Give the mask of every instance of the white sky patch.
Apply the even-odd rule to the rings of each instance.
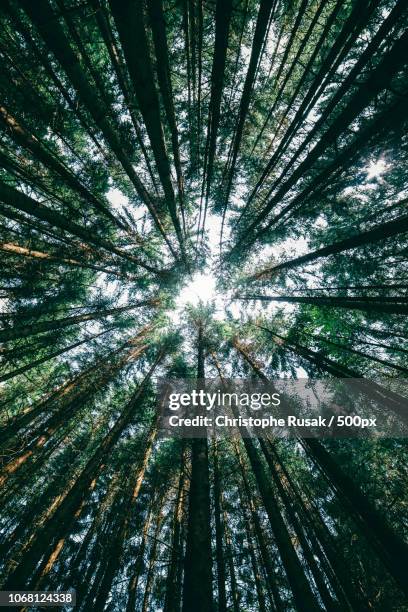
[[[220,215],[215,215],[208,211],[206,215],[204,237],[203,243],[209,251],[208,264],[209,267],[216,265],[219,260],[222,219]],[[222,239],[224,243],[230,239],[230,229],[226,220],[223,229],[223,234]]]
[[[179,324],[183,322],[183,313],[188,304],[196,308],[201,303],[205,305],[213,304],[215,307],[214,319],[221,320],[225,319],[226,297],[217,290],[217,281],[215,275],[207,267],[205,271],[194,274],[190,280],[181,290],[175,302],[175,308],[166,313],[174,324]]]
[[[209,251],[209,256],[207,259],[207,265],[200,271],[194,274],[182,288],[175,302],[175,308],[167,313],[173,323],[178,324],[182,322],[183,316],[183,312],[187,305],[197,306],[201,303],[205,305],[208,304],[213,304],[215,308],[214,318],[218,320],[225,319],[227,307],[235,318],[240,318],[240,306],[235,304],[229,305],[230,296],[218,290],[217,285],[217,278],[214,272],[216,268],[219,257],[221,227],[222,223],[221,217],[208,212],[206,216],[204,243]],[[226,223],[223,232],[223,240],[229,240],[230,231]]]
[[[106,197],[110,203],[113,209],[123,214],[125,209],[129,208],[129,200],[118,188],[111,187],[106,194]]]
[[[211,274],[200,273],[193,276],[192,280],[182,289],[176,301],[178,308],[182,308],[189,304],[196,306],[201,302],[205,304],[216,300],[218,295],[216,289],[216,278]]]
[[[115,187],[111,187],[105,194],[107,199],[111,205],[112,209],[125,216],[127,212],[136,222],[142,218],[145,215],[146,211],[145,207],[141,206],[136,206],[134,203],[130,202],[129,198],[118,189]]]
[[[373,178],[377,178],[386,172],[389,166],[382,158],[375,161],[371,161],[369,165],[365,169],[367,176],[368,181]]]

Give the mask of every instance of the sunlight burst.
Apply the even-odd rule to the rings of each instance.
[[[379,177],[387,170],[388,166],[388,164],[382,159],[380,159],[375,161],[371,161],[369,165],[365,169],[367,173],[367,179],[370,179]]]

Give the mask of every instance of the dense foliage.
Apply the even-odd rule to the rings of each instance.
[[[76,590],[80,612],[162,610],[166,612],[407,610],[407,450],[403,439],[262,440],[182,441],[158,436],[156,378],[248,377],[266,380],[307,375],[311,380],[356,378],[376,380],[375,402],[406,417],[407,400],[389,390],[408,374],[408,302],[407,123],[408,3],[402,0],[2,0],[0,7],[0,240],[1,366],[0,564],[2,589]],[[179,293],[203,270],[218,279],[216,304],[189,305],[175,315]]]

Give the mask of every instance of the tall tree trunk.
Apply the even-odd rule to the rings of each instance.
[[[134,263],[153,273],[160,275],[160,271],[130,254],[116,247],[104,239],[96,235],[92,228],[84,228],[74,223],[58,212],[51,209],[23,193],[0,181],[0,200],[12,207],[22,211],[66,232],[83,240],[107,251],[113,253]]]
[[[73,588],[77,591],[77,595],[82,581],[83,583],[85,576],[81,575],[84,563],[88,559],[90,545],[95,535],[101,533],[103,527],[103,523],[106,518],[106,513],[109,513],[109,509],[113,507],[118,495],[120,489],[122,485],[119,472],[115,472],[107,486],[106,491],[102,500],[95,511],[92,522],[71,562],[71,571],[67,574],[65,574],[62,585],[62,590]]]
[[[327,474],[329,481],[335,485],[342,499],[346,500],[350,508],[365,530],[370,540],[376,547],[383,562],[403,591],[408,593],[408,586],[403,577],[404,573],[402,569],[408,562],[408,547],[386,522],[383,517],[374,506],[361,492],[349,477],[341,468],[319,440],[310,438],[305,438],[300,441],[310,453],[317,464],[321,466],[323,472]],[[245,446],[252,454],[253,460],[250,465],[257,469],[261,480],[265,478],[268,483],[252,440],[244,439]]]
[[[252,528],[246,506],[240,494],[240,502],[243,519],[244,522],[247,545],[249,556],[252,568],[253,578],[257,594],[259,608],[259,612],[266,612],[266,604],[261,579],[261,574],[253,543],[255,538],[255,534]]]
[[[221,504],[221,480],[218,456],[218,442],[214,437],[212,445],[214,484],[214,506],[215,524],[216,546],[217,579],[218,591],[218,612],[226,612],[227,608],[226,591],[225,587],[226,579],[224,552],[224,528],[222,519]]]
[[[284,612],[285,607],[281,598],[278,587],[276,583],[276,576],[274,564],[266,540],[265,535],[257,509],[255,504],[253,495],[248,480],[242,454],[238,442],[233,442],[235,452],[237,457],[242,481],[244,486],[245,497],[251,513],[251,517],[260,551],[263,564],[267,576],[269,589],[272,594],[274,602],[274,606],[278,612]]]
[[[158,513],[157,511],[155,528],[153,534],[153,539],[150,550],[150,556],[143,599],[141,610],[143,612],[148,612],[149,608],[149,602],[154,580],[154,571],[156,560],[157,555],[158,539],[160,534],[160,530],[162,525],[163,517],[161,513],[161,503]],[[96,607],[95,612],[98,611]]]
[[[377,363],[381,364],[404,373],[404,374],[408,374],[408,369],[404,367],[384,359],[381,359],[369,354],[353,348],[347,345],[337,343],[330,340],[321,336],[317,337],[309,336],[310,338],[315,339],[324,343],[328,345],[342,350],[343,351],[354,354]]]
[[[215,158],[217,137],[221,113],[221,104],[223,89],[230,23],[232,12],[232,0],[217,0],[215,20],[215,38],[213,59],[211,77],[211,96],[209,106],[207,133],[205,152],[204,167],[203,186],[202,193],[204,193],[204,181],[206,180],[205,206],[203,215],[202,226],[204,231],[207,205],[212,181],[214,158]]]
[[[268,112],[261,129],[252,148],[251,154],[254,151],[263,134],[266,127],[274,113],[281,99],[282,95],[295,67],[298,65],[303,51],[309,40],[315,26],[317,24],[323,10],[327,4],[326,0],[322,0],[319,4],[315,12],[305,35],[302,39],[295,56],[288,69],[271,107]],[[295,22],[291,31],[290,38],[285,47],[284,53],[277,72],[273,77],[274,83],[278,84],[284,68],[286,67],[289,53],[303,17],[304,17],[307,2],[300,7]],[[274,57],[272,63],[273,66]]]
[[[167,118],[171,133],[172,148],[177,178],[179,197],[184,229],[185,232],[184,204],[184,191],[182,170],[179,147],[179,139],[176,121],[176,115],[174,106],[169,57],[167,41],[165,19],[163,9],[162,0],[151,0],[148,4],[149,15],[151,24],[156,57],[156,66],[160,90]]]
[[[49,353],[45,356],[41,358],[31,362],[12,371],[0,376],[0,382],[6,381],[30,370],[35,367],[71,350],[81,345],[91,341],[111,331],[113,331],[110,329],[90,337],[84,339],[53,352]]]
[[[229,155],[229,165],[227,177],[227,181],[224,198],[224,203],[222,219],[222,227],[224,226],[225,218],[234,176],[236,163],[241,142],[244,130],[244,126],[248,111],[251,99],[251,94],[253,90],[258,64],[261,58],[261,52],[264,47],[265,37],[267,34],[269,21],[276,5],[276,0],[262,0],[260,1],[248,68],[244,83],[235,131],[231,144]]]
[[[408,39],[408,33],[404,33],[394,44],[365,81],[359,87],[346,106],[340,113],[332,124],[322,136],[307,156],[297,167],[292,174],[271,199],[266,204],[247,229],[250,235],[267,216],[276,204],[280,203],[284,197],[298,180],[308,172],[325,151],[363,110],[368,105],[375,95],[384,89],[394,76],[404,65],[406,61],[406,50]],[[289,204],[284,210],[289,209]]]
[[[211,531],[210,522],[210,492],[208,466],[208,444],[206,438],[198,438],[191,441],[191,476],[189,498],[189,510],[187,539],[184,563],[183,612],[189,612],[193,609],[197,612],[210,612],[213,608]],[[201,321],[198,325],[198,352],[197,375],[198,380],[202,381],[205,377],[204,364],[204,346],[203,327]]]
[[[73,50],[48,0],[37,0],[35,8],[29,0],[21,0],[24,10],[38,29],[45,42],[60,63],[77,92],[82,102],[89,111],[96,124],[103,134],[107,143],[114,153],[134,186],[138,194],[146,205],[154,220],[157,228],[162,235],[172,254],[176,257],[175,252],[166,234],[153,201],[138,177],[130,160],[124,150],[118,134],[102,109],[105,109],[105,105],[88,81],[82,70],[78,56]]]
[[[87,378],[94,375],[99,367],[102,371],[106,369],[108,361],[115,359],[125,349],[131,347],[126,358],[131,359],[133,354],[144,340],[151,327],[149,325],[142,328],[140,333],[136,335],[130,340],[111,351],[101,358],[97,358],[92,364],[49,393],[47,397],[24,409],[6,423],[4,427],[0,428],[1,438],[1,446],[9,443],[10,439],[17,435],[23,428],[33,423],[36,418],[47,411],[51,411],[55,406],[57,402],[60,409],[67,408],[69,404],[76,400],[82,391],[82,384],[86,382]]]
[[[225,535],[226,555],[228,562],[228,566],[230,578],[230,585],[232,604],[232,608],[233,612],[240,612],[240,606],[238,589],[234,562],[232,540],[229,528],[228,527],[228,520],[227,513],[223,509],[223,518]],[[221,499],[221,505],[223,500]]]
[[[367,611],[371,608],[368,603],[357,599],[357,592],[351,580],[350,573],[346,570],[348,562],[344,556],[342,550],[337,546],[332,534],[323,520],[317,507],[313,500],[309,498],[305,503],[303,492],[301,494],[280,458],[274,445],[269,441],[269,448],[276,461],[276,465],[282,481],[288,490],[296,500],[300,508],[302,508],[302,516],[309,529],[315,534],[318,541],[327,558],[330,565],[333,569],[333,586],[343,610],[351,609],[352,610],[363,610]],[[321,553],[316,550],[316,555],[321,559]]]
[[[103,267],[84,260],[64,257],[50,253],[31,249],[12,243],[0,243],[0,250],[12,255],[20,256],[37,259],[45,263],[56,263],[60,265],[62,264],[71,267],[79,267],[97,271],[122,278],[128,279],[132,278],[116,270]]]
[[[264,43],[264,38],[267,33],[269,20],[277,0],[261,0],[259,7],[248,68],[244,83],[238,114],[238,118],[232,143],[230,154],[229,173],[225,198],[227,206],[238,153],[242,138],[244,125],[249,107],[257,69]]]
[[[139,145],[141,148],[151,180],[157,194],[157,189],[156,180],[152,169],[148,152],[144,144],[143,138],[138,119],[136,115],[136,106],[131,94],[128,80],[118,48],[104,7],[99,0],[90,0],[91,3],[95,10],[95,17],[110,58],[113,67],[133,124]]]
[[[180,594],[178,588],[178,571],[182,561],[182,551],[181,547],[182,525],[185,493],[184,490],[186,477],[185,472],[186,452],[185,445],[183,445],[178,488],[177,495],[174,507],[174,513],[172,525],[171,548],[170,558],[166,580],[166,586],[165,599],[163,608],[163,612],[180,612]]]
[[[136,608],[137,589],[141,572],[142,574],[144,556],[146,548],[148,535],[150,528],[152,517],[152,508],[150,508],[143,527],[142,535],[138,550],[137,555],[132,565],[130,579],[128,585],[128,599],[126,608],[126,612],[135,612]]]
[[[37,137],[29,132],[4,106],[0,106],[0,120],[7,129],[7,133],[12,135],[17,144],[23,146],[28,150],[48,168],[57,173],[67,185],[81,196],[85,201],[89,202],[100,212],[116,225],[122,229],[127,229],[112,213],[109,209],[107,203],[102,201],[98,198],[85,186],[81,182],[76,175],[71,172],[67,166],[59,161],[52,152],[50,152],[46,146],[41,143]]]
[[[112,538],[107,556],[108,556],[107,566],[94,603],[92,609],[96,612],[104,609],[112,584],[115,575],[121,564],[124,546],[128,533],[129,524],[142,485],[157,433],[157,418],[153,422],[146,439],[144,452],[142,456],[139,460],[139,464],[134,468],[134,472],[129,481],[129,487],[123,502],[123,506],[117,519],[116,528],[116,533]]]
[[[284,168],[270,190],[274,190],[308,145],[318,134],[320,130],[325,124],[331,113],[347,94],[364,70],[393,28],[403,16],[407,9],[404,3],[397,3],[382,24],[353,67],[332,96],[321,115]],[[348,31],[349,23],[356,15],[360,14],[360,23],[341,51],[330,71],[326,74],[324,79],[316,79],[314,84],[318,84],[320,93],[324,90],[324,86],[329,83],[330,79],[334,74],[337,67],[350,49],[362,25],[367,22],[378,2],[372,2],[371,6],[365,7],[366,2],[362,2],[355,6],[341,33],[328,56],[333,59],[336,43],[344,38],[344,31]],[[291,142],[295,134],[295,125],[299,125],[301,115],[296,112],[296,119],[293,123],[268,164],[269,170],[273,167]],[[311,88],[302,103],[300,109],[304,110],[311,99],[310,93],[315,89]],[[315,102],[321,94],[316,94],[314,98]],[[299,93],[299,83],[295,93]],[[296,98],[292,97],[290,105]],[[326,61],[321,65],[326,67]],[[336,8],[332,14],[337,13]],[[316,48],[312,55],[315,56]],[[324,39],[324,32],[321,37]],[[308,63],[309,67],[313,64]]]
[[[406,411],[408,400],[399,394],[388,389],[372,380],[365,379],[360,373],[333,360],[304,346],[293,340],[289,340],[279,334],[261,326],[260,327],[274,338],[275,343],[303,358],[319,368],[321,370],[341,379],[352,388],[362,392],[373,399],[388,410],[393,410],[403,422],[407,422],[407,416]]]

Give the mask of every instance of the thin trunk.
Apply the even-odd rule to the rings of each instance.
[[[316,600],[297,554],[293,546],[291,536],[286,526],[280,513],[270,481],[261,462],[259,454],[252,440],[247,437],[243,437],[243,442],[262,498],[279,551],[295,601],[298,610],[302,612],[321,612],[321,609]]]
[[[349,49],[361,30],[355,24],[361,22],[359,27],[363,27],[362,17],[367,8],[367,2],[363,1],[354,7],[328,54],[322,63],[310,86],[302,100],[298,110],[282,138],[277,148],[250,195],[245,209],[248,207],[266,178],[271,172],[283,153],[289,145],[303,119],[324,90],[322,86],[322,82],[328,85],[335,74],[337,68],[347,55]],[[327,20],[325,26],[300,79],[298,81],[295,89],[275,129],[275,133],[268,148],[269,153],[286,120],[287,116],[294,104],[309,74],[313,74],[314,62],[318,57],[320,50],[327,42],[332,27],[342,6],[342,0],[337,1]],[[347,39],[350,46],[344,45]],[[368,21],[369,13],[364,17]]]
[[[320,341],[328,345],[359,356],[377,363],[379,363],[388,367],[402,372],[408,375],[408,369],[404,367],[384,359],[381,359],[371,355],[355,349],[350,346],[337,343],[330,340],[321,336],[316,337],[312,336],[309,336],[311,339]]]
[[[279,296],[257,295],[245,295],[236,299],[245,300],[283,302],[297,304],[304,304],[335,308],[343,308],[353,310],[359,310],[368,312],[372,314],[382,313],[391,314],[408,314],[408,298],[403,296],[399,297],[375,297],[359,296],[337,297],[329,296],[325,297],[317,296]]]
[[[106,519],[105,513],[112,507],[118,495],[121,485],[118,471],[113,476],[108,485],[105,494],[94,515],[91,525],[87,531],[71,563],[72,570],[63,577],[62,590],[73,588],[79,590],[83,577],[82,574],[83,564],[88,558],[90,545],[95,535],[101,533],[104,519]]]
[[[116,534],[113,535],[107,556],[108,556],[107,566],[94,603],[92,609],[96,612],[104,609],[115,575],[121,564],[124,546],[128,535],[129,524],[142,485],[157,433],[157,419],[153,421],[146,440],[144,453],[129,480],[130,487],[125,497],[121,511],[119,511],[116,526]]]
[[[358,344],[362,344],[366,346],[372,346],[377,348],[381,348],[385,349],[390,352],[400,352],[408,355],[408,350],[401,347],[396,346],[392,346],[378,342],[374,342],[370,341],[360,338],[354,338],[353,341]],[[337,336],[341,340],[349,341],[349,338],[341,336]]]
[[[218,457],[218,444],[216,439],[213,439],[212,447],[214,483],[214,506],[215,524],[216,546],[217,579],[218,593],[218,612],[227,612],[226,588],[225,590],[226,578],[224,552],[224,528],[221,510],[221,481]]]
[[[52,437],[56,432],[62,433],[65,426],[70,424],[72,419],[82,407],[88,398],[90,393],[94,393],[94,380],[86,380],[87,385],[81,388],[77,394],[74,403],[72,400],[61,409],[55,412],[35,431],[30,431],[30,441],[26,440],[21,452],[13,452],[10,459],[3,467],[0,473],[0,487],[3,487],[8,478],[24,467],[26,468],[28,461],[37,463],[45,458],[49,451],[48,444],[51,439],[51,448],[54,449],[52,442],[56,443]],[[107,366],[102,372],[98,371],[98,390],[102,390],[110,383],[112,379],[123,366],[130,361],[137,359],[147,350],[147,344],[126,354],[112,367],[110,363],[106,364]]]
[[[228,40],[230,24],[232,12],[232,0],[217,0],[215,20],[215,38],[213,59],[211,77],[211,96],[209,106],[207,134],[204,165],[206,177],[203,177],[203,194],[204,192],[204,179],[206,179],[206,185],[205,204],[202,223],[203,232],[205,224],[206,213],[211,186],[214,160],[216,152],[216,144],[221,112],[221,104],[223,89],[225,68],[228,45]]]
[[[326,0],[322,0],[314,14],[307,31],[300,44],[296,52],[295,58],[293,59],[271,107],[253,146],[252,151],[253,152],[261,138],[267,125],[274,113],[280,101],[285,88],[292,74],[294,69],[299,63],[301,56],[306,45],[310,38],[314,28],[317,23],[324,8],[327,3]],[[278,83],[283,71],[286,66],[288,56],[301,21],[304,16],[307,3],[308,0],[306,0],[299,9],[295,22],[291,31],[290,39],[285,46],[285,50],[277,72],[273,77],[274,83]]]
[[[32,423],[40,415],[52,410],[57,404],[61,408],[75,400],[83,382],[89,375],[94,373],[99,368],[106,368],[107,361],[112,359],[126,348],[133,347],[132,350],[137,347],[139,342],[142,342],[148,333],[152,328],[148,325],[143,328],[140,333],[134,336],[131,340],[124,343],[118,348],[108,352],[104,357],[96,359],[94,363],[83,370],[52,391],[45,399],[40,399],[37,403],[22,410],[15,416],[7,422],[5,426],[0,429],[2,448],[7,443],[23,429]]]
[[[12,136],[16,143],[30,151],[34,156],[36,160],[40,160],[46,167],[55,172],[67,185],[81,196],[85,201],[89,202],[100,212],[116,225],[122,229],[127,229],[112,213],[108,208],[107,203],[103,202],[98,198],[84,185],[80,181],[74,173],[63,163],[44,145],[40,141],[37,137],[29,132],[4,106],[0,106],[0,119],[5,127],[8,134]]]
[[[381,515],[371,503],[359,490],[352,481],[341,469],[319,441],[310,439],[303,439],[302,444],[309,450],[315,461],[321,466],[329,481],[334,483],[342,498],[348,501],[349,507],[360,523],[370,539],[376,547],[381,559],[403,591],[407,593],[407,586],[403,577],[404,573],[402,569],[408,560],[408,547],[398,535],[390,528]],[[257,455],[252,442],[245,438],[244,442],[247,449],[252,453],[253,459],[251,463],[254,470],[259,468]],[[263,475],[261,468],[260,473],[261,480]]]
[[[307,158],[302,161],[289,178],[268,202],[247,229],[247,232],[251,234],[256,227],[264,220],[275,205],[281,202],[283,198],[298,180],[307,173],[326,150],[364,109],[378,93],[386,87],[393,77],[404,65],[406,61],[406,49],[408,42],[408,33],[405,33],[395,42],[390,51],[386,54],[378,65],[370,74],[366,81],[361,84],[346,106],[308,154]],[[284,211],[288,210],[290,205],[285,206]]]
[[[0,330],[0,342],[6,342],[20,338],[38,334],[52,330],[61,329],[87,321],[99,319],[145,306],[154,306],[153,300],[145,300],[126,306],[107,309],[103,309],[89,313],[83,314],[57,319],[36,322],[26,325],[13,326],[13,328]]]
[[[375,244],[375,243],[400,234],[408,232],[408,215],[404,215],[392,221],[380,224],[371,229],[351,237],[338,241],[309,253],[260,271],[249,278],[249,280],[258,280],[267,278],[281,270],[285,270],[309,263],[323,257],[327,257],[333,255],[369,244]]]
[[[184,444],[183,446],[177,495],[174,507],[174,512],[172,525],[171,548],[170,558],[166,580],[166,586],[165,599],[163,608],[163,612],[180,612],[180,603],[177,577],[182,561],[182,547],[181,542],[183,513],[185,492],[184,491],[186,475],[185,474],[185,467],[186,456]]]
[[[246,506],[243,501],[242,496],[240,496],[240,502],[243,518],[247,543],[247,546],[252,568],[253,580],[256,589],[259,607],[259,612],[266,612],[266,604],[261,579],[261,574],[253,543],[255,539],[255,534],[251,524]]]
[[[158,540],[163,519],[163,516],[161,512],[161,504],[157,514],[156,523],[153,535],[153,541],[151,545],[149,562],[143,599],[141,610],[143,612],[148,612],[149,608],[149,602],[154,580],[154,570],[156,561],[157,553]],[[95,612],[98,610],[96,607]]]
[[[225,201],[223,213],[223,220],[224,222],[234,175],[236,162],[243,134],[245,122],[251,99],[251,95],[254,85],[254,79],[256,72],[268,27],[269,20],[277,0],[261,0],[253,39],[249,64],[245,80],[238,113],[238,118],[233,139],[231,144],[230,159],[225,196]]]
[[[21,32],[29,48],[37,59],[39,64],[43,66],[47,74],[67,103],[71,111],[78,120],[80,124],[97,148],[100,153],[104,156],[105,152],[96,137],[95,133],[88,124],[77,105],[76,101],[72,98],[69,92],[55,72],[47,53],[42,50],[36,43],[32,37],[29,29],[24,24],[20,18],[18,13],[8,0],[4,0],[4,5],[7,11],[10,15],[12,19],[17,31]],[[55,101],[59,104],[59,98]]]
[[[199,164],[202,158],[201,153],[202,127],[202,116],[203,112],[202,107],[202,69],[203,47],[203,0],[197,0],[197,12],[198,16],[197,19],[198,23],[197,50],[198,72],[197,79],[198,77],[197,100],[197,130],[198,134],[197,149],[198,162]]]
[[[152,517],[152,508],[150,508],[143,527],[142,535],[137,554],[131,570],[131,574],[128,586],[128,599],[126,608],[126,612],[136,612],[136,607],[137,589],[141,572],[142,574],[144,556],[147,543],[148,531],[149,533]]]
[[[232,606],[233,612],[240,612],[240,607],[239,596],[236,577],[235,570],[235,566],[234,562],[233,553],[232,541],[230,531],[228,527],[228,518],[226,513],[224,509],[223,514],[223,520],[225,528],[225,534],[226,556],[228,561],[228,565],[230,578],[230,586],[231,592]],[[222,498],[221,501],[222,504]]]
[[[0,376],[0,382],[3,382],[28,371],[35,367],[69,351],[83,344],[91,341],[111,331],[111,329],[101,332],[101,333],[84,339],[75,343],[62,348],[58,350],[48,354],[41,358],[33,361],[12,371]]]
[[[274,183],[272,188],[275,188],[282,180],[288,171],[306,148],[311,141],[315,138],[329,117],[331,113],[347,94],[349,90],[356,82],[380,47],[393,28],[402,18],[407,9],[404,3],[397,3],[370,42],[360,56],[350,72],[330,99],[322,114],[302,142],[289,162]],[[291,140],[291,139],[286,140],[285,150]],[[374,2],[369,12],[370,13],[376,2]],[[275,164],[277,155],[273,155]],[[360,10],[357,6],[355,10]]]
[[[85,268],[126,279],[131,280],[131,277],[118,271],[102,267],[88,262],[61,256],[46,252],[31,249],[12,243],[1,242],[0,245],[0,250],[13,255],[37,259],[47,264],[47,262],[61,264],[69,266]]]
[[[366,122],[351,142],[337,153],[327,165],[313,178],[308,182],[307,186],[286,205],[280,211],[277,215],[268,222],[266,226],[260,229],[257,235],[256,240],[282,219],[286,216],[286,220],[308,202],[311,203],[311,197],[314,196],[316,202],[321,197],[328,185],[333,184],[342,172],[357,162],[362,150],[382,140],[389,141],[390,137],[395,138],[402,134],[407,115],[407,110],[403,99],[396,97],[393,103],[388,106],[381,112],[375,115],[371,121]]]
[[[170,67],[169,55],[167,41],[165,19],[163,9],[162,0],[152,0],[148,3],[148,7],[154,42],[156,58],[156,66],[160,90],[171,134],[172,148],[177,178],[180,207],[182,215],[184,231],[185,233],[184,202],[184,189],[179,147],[179,139],[176,121],[176,115],[174,106]]]
[[[269,382],[269,380],[262,371],[260,367],[253,357],[251,356],[249,352],[237,338],[233,338],[233,346],[237,351],[250,366],[259,378],[265,382]]]
[[[323,520],[313,499],[309,499],[306,504],[303,498],[304,491],[302,489],[302,495],[299,491],[277,453],[276,448],[269,441],[269,448],[275,458],[278,472],[283,483],[296,500],[302,510],[303,519],[309,527],[311,533],[315,533],[317,539],[328,560],[329,564],[333,569],[333,586],[343,610],[351,609],[352,610],[368,610],[370,606],[367,602],[359,601],[356,597],[356,590],[352,582],[350,574],[346,569],[348,563],[341,550],[334,540],[332,534]],[[321,560],[321,553],[317,550],[316,554]]]
[[[107,251],[113,253],[138,265],[153,273],[160,274],[159,270],[152,266],[143,262],[139,259],[119,249],[112,244],[96,235],[91,227],[86,229],[74,223],[58,212],[46,206],[3,182],[0,182],[0,200],[9,206],[13,207],[47,223],[83,240]]]
[[[320,608],[310,587],[302,566],[292,543],[291,537],[279,510],[273,489],[262,464],[259,454],[252,439],[243,435],[243,442],[264,504],[279,551],[296,604],[299,610],[309,611],[314,610],[318,612]],[[235,341],[235,346],[246,361],[252,366],[253,361],[248,352],[238,348],[239,344]],[[257,365],[254,370],[262,380],[268,380]]]
[[[154,74],[149,51],[144,19],[143,4],[141,0],[124,0],[120,3],[110,0],[110,6],[118,31],[133,86],[144,121],[165,195],[167,206],[174,226],[181,250],[184,258],[184,241],[181,228],[176,209],[175,197],[171,180],[170,165],[167,154],[161,120],[159,101],[155,85]]]
[[[190,33],[190,27],[189,0],[182,0],[183,22],[183,31],[184,47],[186,58],[187,86],[187,113],[189,130],[190,136],[189,140],[190,158],[190,168],[193,173],[196,171],[194,155],[194,130],[192,114],[191,87],[191,56]]]
[[[313,459],[321,468],[330,482],[334,484],[340,497],[348,503],[349,508],[357,518],[366,533],[369,540],[377,549],[381,559],[403,592],[408,595],[408,585],[406,581],[406,569],[408,562],[408,546],[393,530],[387,523],[382,515],[365,495],[361,492],[352,479],[341,468],[333,457],[326,449],[320,441],[312,439],[303,439],[302,443]]]
[[[336,362],[321,354],[301,345],[295,341],[289,340],[279,334],[261,326],[259,327],[275,338],[274,342],[277,344],[305,359],[322,370],[338,378],[343,379],[345,383],[350,384],[351,388],[361,391],[378,402],[382,406],[394,412],[405,422],[407,422],[407,416],[406,411],[408,400],[399,394],[388,389],[379,384],[374,381],[366,379],[358,372]]]
[[[100,544],[94,546],[91,556],[91,562],[77,590],[77,597],[81,599],[83,612],[88,612],[91,608],[94,600],[97,594],[108,563],[108,556],[100,556],[100,549],[110,541],[110,536],[111,532],[114,528],[114,519],[116,518],[112,515],[104,530],[100,538]]]
[[[90,0],[95,10],[95,18],[105,44],[117,78],[118,83],[122,91],[135,131],[138,143],[141,148],[151,180],[157,194],[158,194],[155,176],[152,169],[148,152],[144,144],[142,132],[136,114],[136,106],[132,97],[128,80],[118,48],[114,37],[112,31],[109,19],[103,6],[99,0]]]
[[[246,500],[251,513],[251,517],[260,551],[263,564],[267,577],[269,590],[272,594],[275,608],[279,612],[284,612],[285,607],[281,598],[276,581],[275,565],[272,559],[269,548],[267,544],[265,535],[250,486],[248,480],[242,454],[238,442],[234,441],[234,448],[238,461],[241,477],[243,483]]]

